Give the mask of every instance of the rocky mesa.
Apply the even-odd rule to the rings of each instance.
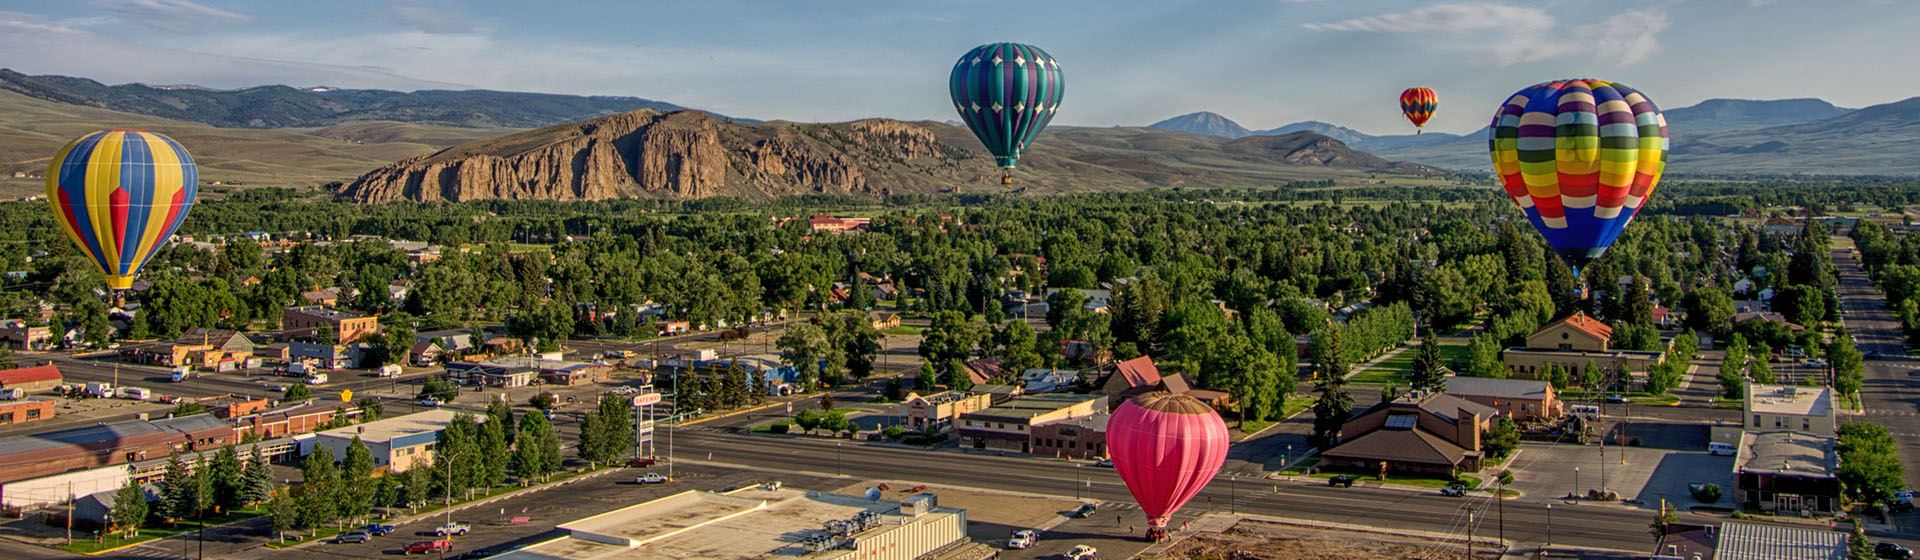
[[[692,110],[666,112],[638,110],[457,145],[439,152],[400,161],[368,173],[344,187],[339,195],[356,202],[514,200],[597,200],[628,197],[699,198],[717,196],[761,198],[795,194],[887,195],[892,193],[998,189],[997,171],[966,129],[940,124],[874,119],[824,124],[781,122],[740,124]],[[1398,165],[1348,148],[1339,141],[1309,133],[1265,139],[1262,146],[1140,128],[1095,129],[1062,127],[1021,160],[1020,185],[1043,190],[1123,190],[1176,186],[1270,186],[1291,178],[1326,178],[1329,170],[1405,171]]]

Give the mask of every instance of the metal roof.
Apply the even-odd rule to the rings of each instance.
[[[1715,558],[1719,560],[1844,560],[1847,556],[1847,534],[1830,530],[1767,524],[1724,522],[1722,526]]]

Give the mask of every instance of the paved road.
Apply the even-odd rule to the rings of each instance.
[[[1908,487],[1920,487],[1920,379],[1915,376],[1916,361],[1906,354],[1899,322],[1886,306],[1885,296],[1868,279],[1862,266],[1843,248],[1834,251],[1833,257],[1839,277],[1838,293],[1847,310],[1843,321],[1863,352],[1878,352],[1882,358],[1866,360],[1866,379],[1861,391],[1867,419],[1887,427],[1899,443]],[[1835,246],[1851,247],[1850,239],[1835,238]]]

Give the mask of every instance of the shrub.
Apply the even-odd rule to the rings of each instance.
[[[791,424],[783,422],[771,425],[768,427],[768,431],[773,434],[785,434],[789,431]]]

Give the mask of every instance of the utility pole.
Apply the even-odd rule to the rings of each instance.
[[[1466,530],[1467,534],[1466,545],[1466,559],[1473,560],[1473,539],[1474,515],[1470,509],[1467,514],[1467,521]]]
[[[1546,543],[1548,547],[1552,547],[1552,504],[1548,503],[1546,506],[1547,516],[1547,536]]]
[[[445,513],[445,522],[443,527],[451,525],[451,508],[452,482],[454,459],[467,450],[462,450],[447,457],[447,473],[446,484],[444,490],[444,504],[443,509]],[[444,560],[446,551],[449,547],[442,547],[440,553],[440,558]],[[450,531],[444,538],[451,543],[453,536]]]
[[[73,515],[76,504],[74,499],[73,488],[73,482],[70,480],[68,484],[69,498],[68,502],[69,506],[66,518],[66,543],[70,545],[72,542],[72,537]]]

